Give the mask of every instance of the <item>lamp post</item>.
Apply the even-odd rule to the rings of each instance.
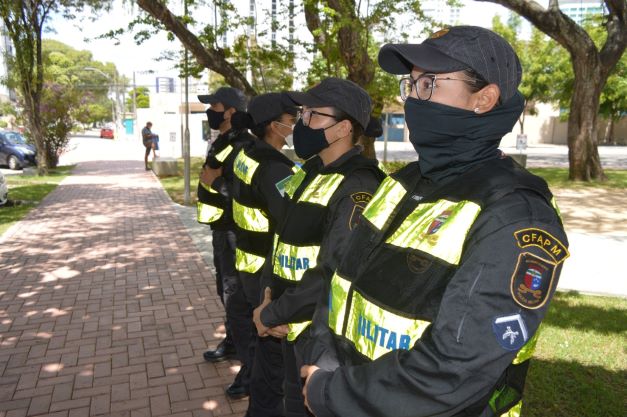
[[[97,68],[91,67],[85,67],[84,70],[93,71],[98,73],[104,77],[109,81],[111,92],[113,96],[112,105],[112,115],[113,121],[117,131],[115,135],[120,135],[119,128],[119,120],[117,112],[117,84],[116,79],[114,74],[112,79],[110,75],[107,74],[101,70]]]

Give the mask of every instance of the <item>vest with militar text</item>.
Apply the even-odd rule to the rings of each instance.
[[[358,170],[369,170],[381,179],[385,176],[377,165],[377,161],[365,157],[360,154],[356,154],[340,165],[324,170],[324,173],[316,172],[312,167],[315,158],[306,162],[303,166],[287,183],[285,191],[290,198],[291,202],[286,218],[281,227],[274,237],[272,264],[272,281],[278,285],[280,289],[273,288],[273,298],[278,298],[285,288],[297,285],[307,270],[316,266],[328,216],[330,201],[345,179]],[[293,341],[298,335],[310,322],[290,324],[290,332],[287,339]]]
[[[332,277],[330,288],[328,326],[334,335],[337,349],[341,351],[342,365],[357,365],[372,361],[393,350],[402,349],[409,350],[429,328],[438,313],[443,294],[460,264],[470,230],[482,210],[509,193],[522,189],[538,193],[547,203],[557,207],[544,181],[524,171],[508,157],[474,167],[451,184],[434,188],[418,198],[412,193],[421,176],[416,162],[385,179],[363,213],[363,221],[355,230],[342,262]],[[523,347],[507,370],[500,388],[489,399],[494,405],[493,411],[498,414],[509,410],[512,417],[519,409],[525,375],[538,333]],[[486,399],[477,406],[482,409],[486,406]],[[465,415],[477,415],[473,411]]]

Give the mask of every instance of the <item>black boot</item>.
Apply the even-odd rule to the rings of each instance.
[[[225,391],[228,397],[233,400],[241,399],[249,396],[248,379],[249,378],[248,373],[246,366],[242,366],[240,370],[236,376],[233,383],[227,387]]]
[[[229,337],[220,342],[215,350],[209,350],[204,352],[203,356],[206,361],[211,362],[219,362],[223,361],[227,359],[237,359],[235,347]]]

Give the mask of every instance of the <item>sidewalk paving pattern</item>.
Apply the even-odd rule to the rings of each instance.
[[[243,416],[247,400],[229,401],[223,392],[239,368],[237,361],[213,365],[202,360],[202,352],[224,338],[223,309],[216,294],[208,229],[194,221],[194,209],[173,204],[152,173],[144,171],[142,160],[132,160],[143,153],[140,142],[104,142],[84,137],[63,162],[80,164],[35,210],[0,237],[0,417],[47,415],[63,417],[106,415],[115,416]],[[559,288],[627,296],[627,285],[622,276],[622,259],[627,242],[626,198],[623,191],[582,191],[555,190],[567,225],[572,257],[566,262]],[[613,162],[622,166],[622,153]]]
[[[209,346],[215,346],[223,336],[223,309],[215,292],[214,276],[194,245],[171,202],[152,173],[144,171],[140,161],[100,161],[81,163],[68,178],[33,211],[0,238],[0,416],[86,416],[101,415],[124,416],[186,416],[243,415],[248,401],[229,401],[223,391],[238,370],[238,363],[229,361],[216,365],[205,362],[201,354]]]

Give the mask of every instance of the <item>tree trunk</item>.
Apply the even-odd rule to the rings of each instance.
[[[219,49],[209,49],[205,48],[194,34],[188,30],[186,26],[161,2],[156,0],[137,0],[138,6],[162,23],[166,29],[174,33],[179,40],[192,54],[200,65],[222,75],[227,83],[231,86],[239,89],[249,96],[255,96],[257,93],[239,70],[226,60],[223,50]]]
[[[606,180],[601,164],[597,146],[598,144],[597,124],[600,95],[605,81],[601,79],[600,64],[598,54],[590,54],[584,57],[573,57],[573,65],[575,77],[569,117],[567,138],[569,150],[569,179],[575,181]]]
[[[613,115],[608,118],[608,123],[605,130],[604,139],[604,143],[608,143],[609,144],[613,143],[614,129],[615,124]]]

